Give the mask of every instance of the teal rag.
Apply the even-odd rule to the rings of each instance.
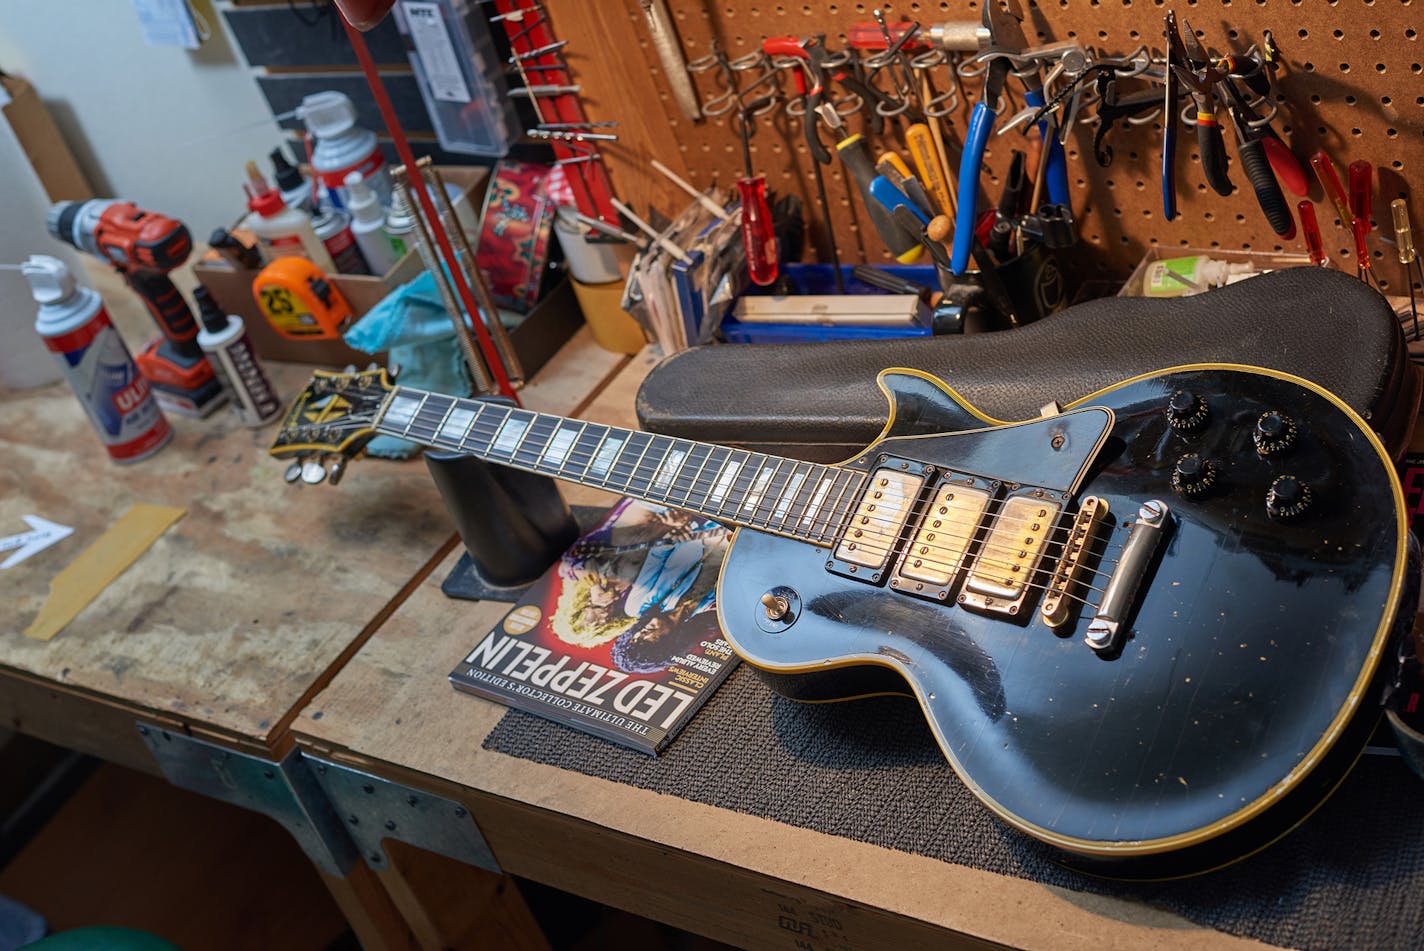
[[[389,352],[389,365],[399,367],[401,384],[440,393],[459,396],[470,396],[471,388],[453,325],[439,297],[432,275],[427,271],[393,291],[343,334],[346,344],[365,353]],[[404,459],[416,454],[420,445],[396,437],[383,435],[371,440],[367,452],[376,457]]]

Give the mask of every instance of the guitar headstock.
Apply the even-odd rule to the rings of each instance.
[[[347,372],[317,371],[288,410],[269,453],[276,458],[294,460],[284,474],[288,482],[320,483],[329,474],[333,484],[338,483],[348,461],[358,455],[376,432],[374,427],[376,416],[394,385],[386,370],[374,367],[361,372],[349,367]]]

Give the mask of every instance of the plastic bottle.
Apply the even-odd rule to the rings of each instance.
[[[389,205],[392,187],[375,133],[357,125],[355,108],[348,96],[336,91],[326,91],[305,96],[296,112],[315,141],[310,164],[319,182],[325,188],[334,207],[345,208],[345,180],[352,171],[359,172],[363,181],[374,191],[383,206]]]
[[[345,179],[349,209],[352,216],[351,231],[371,274],[381,277],[394,266],[398,259],[384,231],[385,215],[378,198],[363,181],[358,171],[352,171]]]
[[[122,463],[134,462],[154,454],[170,440],[172,431],[151,391],[148,381],[140,376],[129,351],[111,321],[99,295],[91,289],[78,286],[72,274],[60,259],[44,255],[31,255],[20,270],[29,283],[34,300],[40,305],[35,326],[84,408],[112,460]]]
[[[415,220],[414,215],[401,192],[395,192],[385,219],[384,231],[392,251],[398,259],[412,249],[413,234],[415,230]]]
[[[313,199],[313,185],[311,179],[301,174],[300,170],[289,162],[281,149],[277,148],[272,150],[269,157],[274,169],[274,180],[285,205],[296,210],[307,211],[311,210]]]
[[[1158,260],[1149,265],[1143,277],[1143,296],[1157,298],[1173,298],[1193,295],[1256,274],[1258,269],[1250,262],[1227,262],[1201,255],[1188,257]]]
[[[312,214],[312,227],[331,256],[338,272],[345,274],[365,275],[371,273],[350,229],[351,215],[340,209],[324,206]]]
[[[249,196],[248,205],[251,213],[244,219],[244,226],[257,237],[264,256],[268,261],[285,256],[298,256],[308,258],[325,273],[335,272],[335,263],[316,234],[306,213],[286,207],[278,191],[270,187],[252,162],[247,162],[249,181],[245,186]]]
[[[201,327],[196,339],[228,392],[237,415],[243,425],[255,428],[264,425],[281,414],[283,407],[252,345],[241,317],[224,312],[203,284],[194,289],[193,296],[199,307]]]

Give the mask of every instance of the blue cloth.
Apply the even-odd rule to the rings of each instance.
[[[367,353],[388,352],[390,365],[400,367],[400,383],[434,392],[457,396],[470,396],[471,387],[453,325],[440,298],[432,274],[427,271],[393,291],[342,334],[349,346]],[[372,440],[366,449],[371,455],[388,458],[407,458],[418,452],[419,445],[397,437],[382,435]]]

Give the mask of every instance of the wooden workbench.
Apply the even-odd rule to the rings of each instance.
[[[159,771],[138,730],[140,722],[276,761],[292,747],[287,725],[456,543],[451,524],[422,461],[354,463],[360,475],[337,487],[287,486],[281,476],[285,466],[266,455],[274,428],[245,429],[225,407],[203,421],[168,415],[175,432],[172,442],[152,458],[127,466],[112,465],[67,386],[59,384],[0,397],[0,535],[23,531],[26,513],[75,528],[71,536],[0,574],[7,606],[0,632],[0,725],[150,773]],[[50,579],[137,502],[179,506],[187,513],[49,643],[22,636],[48,595]],[[526,388],[528,406],[555,412],[571,412],[624,358],[599,350],[585,329]],[[90,272],[132,348],[153,332],[137,301],[107,270]],[[289,399],[311,374],[308,367],[272,365],[273,381]],[[379,900],[379,888],[329,882],[344,908]]]
[[[482,742],[506,708],[453,690],[445,679],[459,658],[503,615],[507,605],[449,600],[438,588],[456,560],[453,553],[435,569],[314,698],[292,726],[302,749],[467,805],[505,870],[743,947],[798,949],[864,949],[996,944],[1042,948],[1261,947],[1144,905],[1050,887],[881,848],[571,772],[482,749]],[[579,416],[601,422],[632,425],[635,387],[655,360],[644,353]],[[565,495],[578,504],[612,497],[571,486]]]

